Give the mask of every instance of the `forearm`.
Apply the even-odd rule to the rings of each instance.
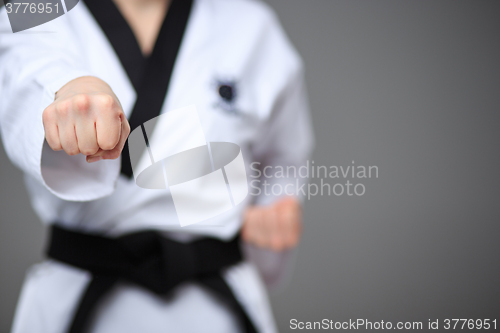
[[[44,27],[56,33],[20,34],[4,34],[0,40],[0,131],[7,154],[13,163],[29,176],[42,184],[55,195],[65,200],[80,201],[93,200],[111,194],[119,172],[119,161],[102,165],[88,165],[83,156],[69,156],[63,152],[55,152],[44,143],[46,135],[43,120],[43,111],[53,103],[57,92],[61,97],[70,91],[66,85],[76,79],[93,75],[91,71],[84,66],[85,62],[81,59],[82,53],[77,49],[73,48],[67,26],[59,27],[55,22],[53,27]],[[5,20],[0,20],[1,28],[6,24]],[[62,89],[67,91],[63,95]]]

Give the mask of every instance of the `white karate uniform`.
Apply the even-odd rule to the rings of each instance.
[[[80,2],[76,7],[62,17],[24,32],[11,34],[5,7],[0,12],[0,130],[8,157],[23,171],[34,209],[45,224],[57,222],[72,228],[114,236],[145,229],[162,230],[168,236],[184,242],[204,235],[228,240],[238,232],[242,222],[241,213],[249,203],[268,204],[277,198],[271,195],[248,196],[246,201],[228,212],[200,224],[181,228],[168,190],[149,190],[138,187],[132,180],[120,175],[120,159],[87,164],[83,155],[72,156],[52,151],[44,140],[42,112],[54,99],[55,92],[72,79],[89,75],[100,78],[109,84],[119,99],[126,115],[130,114],[136,98],[136,94],[112,47],[84,3]],[[241,147],[249,176],[251,162],[260,161],[264,165],[302,165],[310,154],[313,142],[301,60],[282,30],[273,12],[261,2],[250,0],[195,0],[177,58],[162,112],[192,105],[196,106],[207,141],[233,142]],[[122,283],[101,303],[91,331],[95,333],[112,332],[202,332],[233,333],[239,331],[239,324],[226,306],[218,298],[195,283],[185,283],[175,289],[170,296],[162,298],[136,285]],[[47,260],[29,269],[20,297],[12,329],[12,333],[64,333],[70,323],[80,296],[91,277],[88,272],[51,260]],[[222,274],[260,332],[277,332],[263,279],[274,280],[279,277],[287,257],[287,252],[278,254],[253,249],[253,258],[228,269]],[[236,114],[231,114],[217,106],[219,99],[215,81],[227,79],[237,81],[238,93],[235,103]],[[271,184],[293,182],[287,178],[267,179]],[[3,223],[28,223],[28,221],[3,221]]]

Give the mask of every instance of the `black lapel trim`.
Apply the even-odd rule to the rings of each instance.
[[[129,120],[131,131],[144,123],[160,114],[168,89],[175,62],[182,40],[192,6],[192,0],[172,0],[166,16],[159,32],[155,46],[150,57],[145,62],[134,35],[127,23],[111,0],[85,0],[86,3],[112,45],[135,88],[138,96]],[[121,173],[130,178],[132,177],[132,170],[128,148],[128,144],[126,144],[122,153],[122,164]]]
[[[130,120],[131,131],[132,130],[149,120],[159,115],[169,86],[170,80],[174,65],[183,37],[191,9],[192,0],[172,0],[171,4],[159,33],[155,46],[151,55],[147,62],[145,71],[144,80],[138,91],[138,97],[132,114]]]
[[[135,90],[137,91],[143,76],[146,63],[146,59],[143,56],[139,45],[130,27],[114,3],[110,0],[85,0],[86,5],[105,34],[108,40],[112,46],[127,74]]]

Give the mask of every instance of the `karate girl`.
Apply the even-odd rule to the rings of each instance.
[[[130,132],[156,116],[191,105],[195,105],[207,142],[234,142],[240,146],[250,180],[250,164],[257,161],[262,169],[267,166],[300,167],[310,155],[313,142],[301,60],[282,30],[274,13],[262,2],[251,0],[84,0],[62,16],[25,32],[11,33],[5,6],[0,12],[0,120],[2,140],[9,158],[23,171],[33,207],[42,221],[51,228],[47,260],[29,269],[19,300],[12,329],[12,333],[117,332],[124,333],[149,332],[277,332],[265,286],[277,284],[285,272],[291,251],[298,243],[301,229],[300,198],[296,193],[252,194],[228,212],[193,226],[181,228],[170,191],[142,189],[134,180],[126,141]],[[279,189],[297,181],[284,177],[268,178],[262,173],[260,178]],[[6,223],[25,223],[29,221],[2,221]]]

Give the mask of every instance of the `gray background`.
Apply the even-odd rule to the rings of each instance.
[[[411,321],[452,318],[500,318],[500,241],[499,111],[500,101],[500,1],[420,0],[362,1],[358,0],[328,1],[269,0],[304,60],[317,140],[314,158],[316,164],[331,165],[375,165],[379,167],[379,178],[365,181],[366,193],[363,197],[316,197],[306,203],[304,213],[305,229],[293,276],[287,289],[271,296],[280,331],[287,332],[290,318],[306,321],[328,318],[336,321],[363,318],[373,321]],[[28,266],[41,259],[44,231],[31,209],[19,172],[11,165],[2,151],[0,157],[0,331],[8,332],[23,277]]]

